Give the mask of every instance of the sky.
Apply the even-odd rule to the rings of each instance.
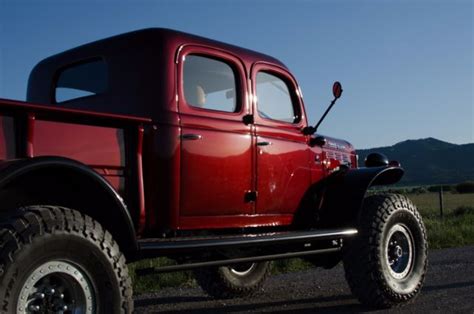
[[[319,129],[319,133],[348,140],[358,148],[388,146],[404,140],[431,137],[458,144],[474,142],[474,0],[363,0],[359,1],[331,0],[287,0],[273,1],[265,0],[241,1],[219,0],[130,1],[86,0],[81,1],[67,0],[0,0],[0,98],[25,99],[28,76],[33,66],[43,58],[88,42],[134,30],[151,27],[165,27],[195,34],[244,47],[271,55],[282,61],[296,77],[302,89],[309,123],[315,125],[332,98],[331,84],[337,80],[343,84],[344,93]]]

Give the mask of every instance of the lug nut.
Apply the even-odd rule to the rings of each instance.
[[[45,294],[40,292],[38,292],[34,294],[33,297],[35,299],[43,299],[45,298]]]
[[[54,295],[56,291],[54,288],[50,288],[45,291],[46,293],[46,294],[50,295]]]
[[[60,305],[55,307],[55,311],[63,311],[63,312],[68,310],[68,306],[66,305]]]
[[[32,312],[37,312],[41,310],[39,309],[41,309],[39,305],[29,305],[28,310]]]

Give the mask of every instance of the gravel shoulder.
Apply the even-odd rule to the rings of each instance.
[[[343,269],[341,264],[331,270],[317,269],[274,276],[268,279],[264,287],[264,291],[258,295],[251,298],[223,300],[215,300],[204,294],[200,288],[177,288],[163,289],[158,293],[135,296],[136,313],[246,313],[305,313],[322,312],[326,313],[347,312],[396,313],[418,313],[422,311],[443,313],[448,312],[467,313],[474,314],[474,246],[465,247],[430,251],[428,272],[426,281],[421,294],[414,303],[398,309],[382,311],[372,311],[360,305],[356,299],[351,295],[349,288],[345,281]]]

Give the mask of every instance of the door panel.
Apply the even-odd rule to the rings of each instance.
[[[257,146],[257,165],[258,169],[257,176],[257,189],[258,193],[257,204],[257,214],[283,214],[295,212],[309,184],[310,176],[308,161],[308,152],[306,143],[294,142],[279,138],[260,136],[257,137],[257,143],[270,143],[269,145],[263,146]],[[259,132],[260,135],[265,132]]]
[[[252,126],[244,124],[243,117],[249,113],[245,70],[240,60],[229,54],[204,47],[187,46],[181,52],[178,67],[178,92],[181,132],[180,215],[183,223],[194,217],[202,217],[200,225],[205,226],[204,220],[219,217],[239,216],[255,214],[254,204],[245,200],[246,193],[252,190],[254,173],[253,158],[254,152]]]
[[[302,100],[299,95],[298,88],[295,80],[285,69],[267,64],[257,63],[252,68],[253,91],[256,95],[254,104],[256,137],[256,185],[258,194],[256,208],[256,214],[294,214],[299,206],[301,201],[311,182],[311,166],[309,162],[310,150],[308,144],[308,138],[301,131],[307,124]]]
[[[245,192],[250,191],[252,181],[251,144],[252,138],[249,132],[228,132],[226,126],[230,124],[241,124],[240,129],[243,129],[243,123],[239,122],[226,121],[220,123],[224,128],[217,129],[216,127],[209,129],[186,127],[182,128],[181,175],[181,216],[203,216],[253,214],[253,205],[245,202],[244,198]],[[191,135],[200,135],[199,139],[187,139],[182,136]],[[194,119],[207,120],[211,124],[211,119],[193,117]],[[186,126],[189,117],[183,119]]]

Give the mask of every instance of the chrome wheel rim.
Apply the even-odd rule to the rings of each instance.
[[[387,237],[386,250],[386,261],[391,276],[396,279],[400,280],[408,276],[413,266],[414,247],[412,234],[406,226],[401,224],[396,224],[390,229]]]
[[[236,275],[239,276],[244,276],[251,272],[256,266],[256,263],[247,263],[243,264],[234,265],[231,267],[229,267],[231,272]]]
[[[28,277],[24,283],[20,291],[17,308],[17,313],[55,313],[88,314],[95,313],[95,304],[93,288],[89,279],[85,273],[78,267],[70,262],[56,260],[45,263],[36,268]]]

